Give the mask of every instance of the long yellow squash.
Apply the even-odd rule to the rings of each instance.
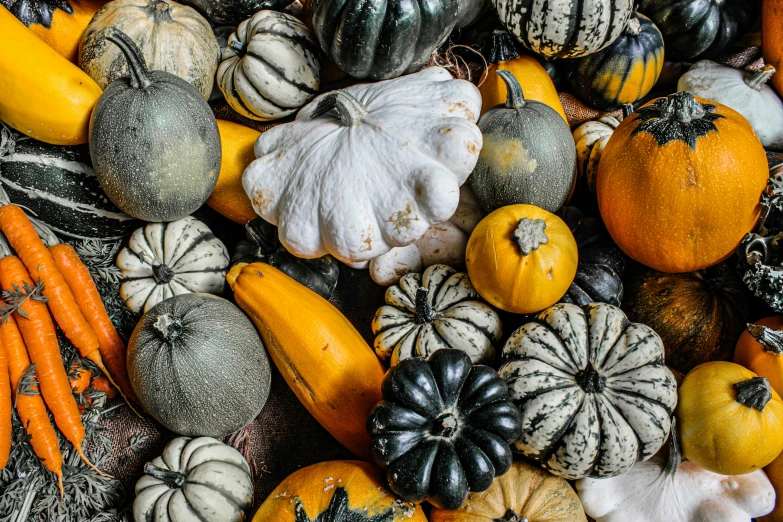
[[[233,267],[227,276],[227,280],[233,291],[237,304],[246,312],[257,328],[272,359],[297,397],[321,425],[355,455],[371,461],[370,438],[366,430],[366,421],[374,405],[381,400],[381,385],[385,371],[372,350],[343,314],[323,298],[278,270],[264,263],[242,264]]]
[[[87,143],[90,113],[102,92],[99,86],[86,74],[39,38],[0,4],[0,98],[0,120],[28,136],[47,143],[62,145],[73,145]]]

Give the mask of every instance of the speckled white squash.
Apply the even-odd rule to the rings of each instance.
[[[630,322],[618,307],[602,303],[594,303],[581,308],[572,304],[557,304],[539,314],[533,321],[522,326],[513,333],[503,349],[503,363],[499,372],[508,384],[511,398],[520,409],[523,419],[523,432],[515,447],[525,455],[538,461],[551,472],[569,479],[578,479],[586,476],[611,477],[627,472],[637,461],[651,458],[666,441],[670,428],[670,418],[677,402],[677,390],[674,376],[664,364],[664,348],[659,336],[648,326]]]
[[[246,520],[246,512],[252,506],[253,494],[252,476],[248,463],[237,450],[210,437],[193,438],[179,437],[171,441],[160,456],[145,465],[144,474],[135,485],[136,498],[133,504],[134,522],[239,522]]]
[[[400,278],[399,286],[392,286],[386,292],[386,304],[377,311],[373,319],[372,328],[376,337],[374,345],[376,353],[382,360],[389,360],[392,367],[400,361],[412,357],[428,357],[437,350],[452,348],[465,352],[475,364],[493,364],[495,357],[494,343],[501,337],[502,327],[498,315],[489,305],[485,304],[470,282],[469,276],[444,265],[432,265],[423,274],[411,273]]]
[[[376,83],[356,85],[321,95],[301,110],[293,122],[277,126],[261,134],[255,146],[256,159],[244,172],[243,185],[256,212],[266,220],[278,226],[280,240],[287,250],[300,257],[312,258],[330,254],[343,262],[352,263],[366,261],[388,252],[391,248],[408,245],[420,238],[432,225],[446,221],[455,213],[459,198],[459,189],[475,166],[482,146],[482,136],[476,124],[481,105],[480,92],[471,82],[453,79],[444,68],[432,67],[411,75]]]
[[[763,146],[768,149],[783,150],[783,102],[767,83],[775,73],[775,68],[769,65],[756,72],[749,72],[722,65],[709,60],[701,60],[693,65],[689,70],[680,77],[677,90],[687,90],[697,96],[723,104],[735,110],[744,116],[752,126]]]
[[[320,84],[320,62],[318,56],[318,44],[303,22],[288,14],[262,9],[251,18],[240,23],[235,32],[230,35],[226,46],[221,50],[222,60],[217,71],[218,85],[226,100],[235,111],[244,116],[256,120],[275,120],[292,114],[316,95]]]
[[[127,245],[117,256],[116,263],[122,274],[120,294],[129,308],[135,312],[145,312],[158,303],[170,297],[187,293],[205,293],[218,294],[222,292],[230,259],[226,247],[205,224],[189,216],[171,223],[152,223],[133,232]]]

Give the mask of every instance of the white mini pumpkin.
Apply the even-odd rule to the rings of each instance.
[[[398,286],[392,286],[386,292],[386,305],[377,310],[372,323],[373,333],[377,335],[374,345],[376,353],[382,360],[391,359],[390,366],[395,366],[399,361],[412,357],[428,357],[437,350],[453,348],[464,351],[475,364],[492,364],[495,358],[494,344],[501,336],[502,328],[499,316],[489,305],[485,304],[470,282],[469,276],[444,265],[432,265],[423,274],[409,273],[401,278]]]
[[[679,78],[678,90],[687,90],[697,96],[723,104],[735,110],[744,116],[754,129],[763,146],[768,149],[783,150],[783,102],[767,83],[776,71],[771,64],[756,72],[743,71],[707,60],[701,60],[693,65],[690,69]]]
[[[187,293],[205,293],[218,294],[222,292],[230,259],[225,245],[216,237],[206,225],[191,216],[169,223],[152,223],[133,232],[126,247],[121,250],[115,261],[123,276],[119,294],[133,312],[145,312],[158,303],[170,297]]]
[[[209,437],[195,438],[179,437],[171,441],[160,456],[144,466],[144,474],[135,485],[136,497],[133,504],[134,522],[240,522],[246,520],[246,512],[252,506],[253,496],[252,476],[248,463],[237,450]]]
[[[256,120],[274,120],[290,115],[317,95],[320,83],[320,64],[318,56],[318,45],[312,34],[302,22],[289,14],[262,9],[249,19],[242,22],[228,38],[227,46],[222,49],[222,60],[217,71],[218,86],[231,107],[241,115]]]
[[[459,189],[475,166],[482,146],[482,136],[476,124],[481,105],[481,97],[477,88],[470,82],[455,79],[442,67],[431,67],[414,74],[376,83],[358,85],[320,95],[298,113],[295,121],[275,127],[260,135],[255,145],[256,158],[244,172],[243,181],[244,188],[257,213],[266,220],[278,226],[280,240],[287,250],[300,257],[312,258],[330,254],[347,264],[366,261],[388,252],[391,248],[408,245],[420,238],[432,226],[447,220],[455,213],[459,198]]]

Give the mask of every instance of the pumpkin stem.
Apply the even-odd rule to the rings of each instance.
[[[520,110],[525,106],[526,102],[521,86],[515,77],[510,71],[504,70],[500,70],[496,72],[503,80],[507,88],[507,97],[505,105],[506,108]]]
[[[432,434],[435,436],[446,438],[452,438],[457,431],[459,427],[458,419],[454,414],[449,412],[438,417],[433,423]]]
[[[601,393],[605,389],[606,383],[606,377],[602,375],[593,367],[592,363],[588,362],[587,366],[576,374],[575,379],[578,385],[583,389],[585,393]]]
[[[11,155],[15,152],[16,139],[13,133],[4,123],[0,122],[0,158]]]
[[[242,57],[246,54],[246,50],[247,46],[245,43],[241,41],[237,38],[236,39],[232,38],[229,42],[228,47],[236,54],[241,57]]]
[[[705,110],[701,103],[699,103],[689,91],[682,91],[670,95],[665,99],[661,105],[661,119],[674,119],[684,123],[701,118],[705,115]]]
[[[516,229],[512,234],[512,238],[517,244],[522,254],[526,256],[533,251],[538,249],[540,245],[548,243],[548,237],[545,232],[546,224],[544,220],[538,219],[521,218]]]
[[[138,47],[133,40],[124,33],[114,27],[110,27],[104,30],[104,37],[119,47],[125,57],[128,67],[130,75],[130,85],[134,88],[147,88],[153,83],[153,79],[147,67],[142,54]]]
[[[178,319],[174,319],[170,314],[166,313],[158,316],[153,326],[163,340],[168,341],[172,341],[178,338],[182,332],[183,328],[181,323]]]
[[[641,23],[637,15],[635,13],[629,20],[625,28],[625,35],[633,37],[638,36],[641,32]]]
[[[783,354],[783,331],[774,329],[759,325],[751,324],[747,324],[748,331],[755,341],[763,345],[764,352],[769,352],[779,356]]]
[[[157,285],[162,285],[170,283],[174,278],[175,272],[166,265],[161,263],[153,264],[152,267],[153,276],[155,280]]]
[[[169,4],[163,0],[150,0],[148,6],[149,11],[156,24],[170,22],[172,21]]]
[[[766,65],[766,66],[746,77],[745,82],[749,87],[759,92],[762,88],[775,73],[776,71],[775,67],[771,65]]]
[[[672,416],[669,443],[669,453],[666,464],[663,472],[670,477],[674,475],[682,461],[681,452],[677,436],[676,423],[676,418]]]
[[[186,478],[184,474],[177,472],[160,468],[149,462],[144,465],[144,473],[164,482],[171,488],[180,488],[184,485]]]
[[[527,517],[518,514],[512,509],[510,507],[506,514],[501,518],[493,520],[492,522],[528,522]]]
[[[514,59],[520,56],[520,55],[515,44],[515,40],[508,31],[501,29],[494,29],[492,36],[492,47],[490,51],[490,63],[497,64]]]
[[[766,405],[772,398],[772,394],[770,385],[768,379],[764,377],[755,377],[744,381],[734,384],[737,394],[736,402],[758,410],[760,413]]]
[[[416,324],[424,324],[432,322],[435,318],[436,314],[429,302],[429,289],[421,287],[417,289],[415,306],[416,310],[414,319]]]
[[[322,95],[317,105],[311,114],[310,119],[315,119],[334,109],[337,113],[340,121],[342,125],[348,127],[355,126],[361,123],[367,114],[367,110],[361,103],[348,93],[342,90],[338,90]]]

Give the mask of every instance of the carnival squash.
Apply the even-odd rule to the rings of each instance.
[[[762,46],[763,56],[766,64],[771,65],[778,71],[772,78],[771,82],[779,94],[783,94],[783,0],[764,0],[762,3],[762,12],[761,16],[762,26]]]
[[[242,175],[249,164],[255,159],[254,150],[254,144],[261,133],[253,129],[240,124],[218,119],[217,124],[221,145],[221,157],[220,172],[215,186],[207,200],[209,206],[225,217],[243,226],[257,216],[242,185]]]
[[[381,471],[373,465],[357,461],[333,461],[318,463],[294,472],[274,489],[256,513],[253,522],[428,522],[421,507],[404,501],[389,491]]]
[[[767,516],[759,517],[757,522],[783,522],[783,452],[773,462],[765,467],[764,471],[773,488],[776,495],[774,504],[774,508]]]
[[[563,478],[555,476],[534,466],[523,460],[516,460],[506,474],[496,479],[487,491],[479,493],[471,493],[463,506],[456,510],[433,508],[428,522],[586,522],[586,518],[578,497],[571,487]]]
[[[601,156],[609,140],[622,120],[611,116],[604,116],[596,120],[588,121],[578,126],[572,133],[577,151],[577,182],[578,190],[582,191],[594,198],[596,191],[596,179]],[[632,105],[626,105],[623,109],[625,117],[633,111]]]
[[[370,460],[370,438],[365,427],[366,420],[375,404],[381,399],[381,384],[385,371],[373,352],[353,326],[332,304],[275,268],[263,263],[234,265],[227,277],[237,303],[248,314],[263,338],[272,359],[295,394],[311,414],[341,443],[358,456]]]
[[[760,469],[772,462],[783,451],[783,401],[776,391],[772,389],[768,380],[737,364],[721,361],[700,364],[687,375],[679,391],[679,400],[676,415],[684,457],[702,468],[724,475],[740,475]]]
[[[0,5],[4,6],[30,29],[35,34],[61,55],[73,63],[77,63],[79,43],[86,28],[93,16],[109,0],[0,0]]]
[[[87,143],[90,114],[101,93],[101,89],[91,78],[46,44],[29,30],[4,7],[0,5],[0,73],[0,120],[26,135],[43,142],[59,145],[73,145]]]
[[[509,32],[501,29],[496,29],[492,35],[492,46],[490,51],[489,62],[483,80],[478,87],[482,97],[481,115],[498,105],[505,104],[507,97],[507,90],[505,81],[496,72],[502,70],[507,70],[517,79],[527,99],[537,101],[545,104],[557,111],[568,124],[568,121],[554,84],[549,74],[541,63],[534,58],[520,53],[516,48],[517,44]]]
[[[749,324],[747,329],[743,332],[738,341],[734,353],[734,362],[769,380],[771,387],[779,394],[783,392],[783,316],[773,316],[759,320],[753,324]]]
[[[468,243],[466,254],[466,265],[473,285],[480,295],[491,304],[504,310],[516,313],[534,313],[554,304],[565,295],[577,272],[578,256],[577,245],[571,232],[561,218],[532,205],[513,205],[498,209],[490,214],[477,225]]]
[[[769,177],[765,152],[749,123],[737,112],[723,105],[696,98],[688,92],[680,92],[653,101],[638,109],[620,124],[605,148],[600,161],[596,188],[601,215],[608,230],[619,247],[630,257],[647,266],[663,272],[687,272],[711,266],[732,255],[745,234],[753,228],[761,210],[759,200]]]

